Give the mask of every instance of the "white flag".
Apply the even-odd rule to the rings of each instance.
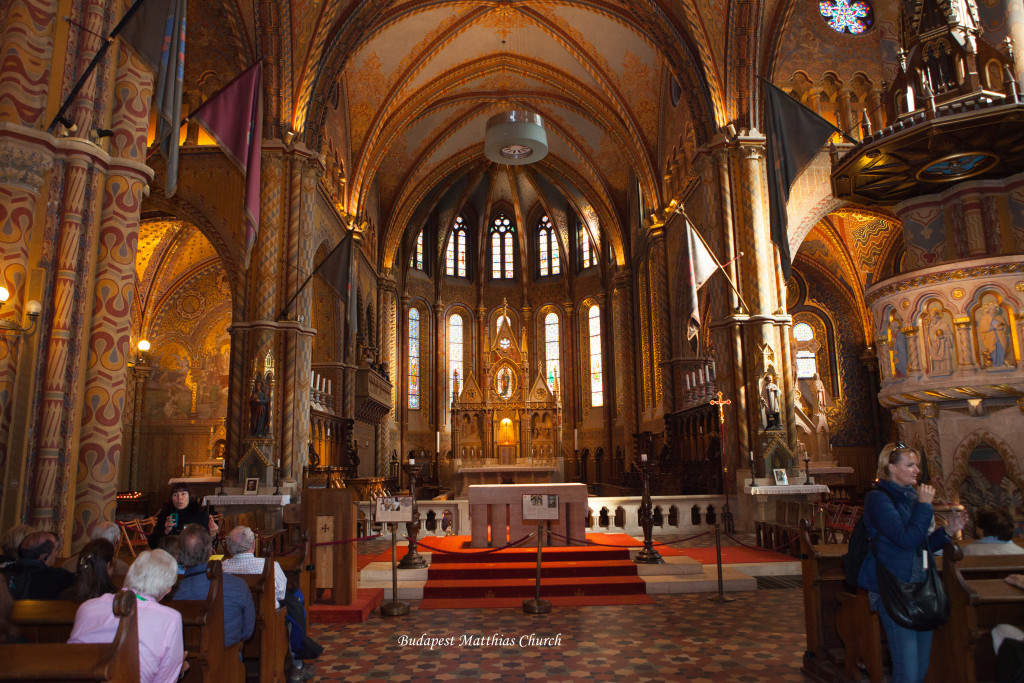
[[[699,330],[699,315],[697,290],[712,276],[719,267],[718,263],[696,231],[690,222],[686,219],[687,243],[687,264],[689,307],[687,338],[691,339],[697,335]]]

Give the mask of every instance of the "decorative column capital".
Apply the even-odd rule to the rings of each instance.
[[[939,408],[937,404],[932,402],[923,402],[918,404],[918,406],[922,418],[929,419],[936,419],[939,415]]]

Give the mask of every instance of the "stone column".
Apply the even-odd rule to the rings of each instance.
[[[128,467],[128,491],[138,491],[138,463],[139,459],[141,423],[143,418],[145,386],[152,369],[148,364],[139,363],[135,365],[133,374],[135,387],[132,416],[132,424],[130,456]]]
[[[939,406],[935,403],[918,403],[921,417],[924,423],[925,439],[925,453],[921,455],[927,458],[929,477],[928,483],[936,488],[936,499],[947,502],[957,502],[950,499],[945,488],[945,480],[942,461],[942,452],[938,422],[940,415]]]
[[[921,363],[921,356],[919,344],[919,328],[916,326],[906,326],[901,331],[907,336],[908,356],[907,370],[908,376],[915,372],[920,373],[923,369]]]
[[[969,317],[961,317],[954,320],[957,342],[957,362],[958,370],[967,370],[976,367],[973,345],[972,344],[972,332],[973,328]]]
[[[447,367],[447,350],[444,343],[445,336],[444,323],[444,307],[440,303],[433,306],[435,325],[435,331],[432,342],[433,349],[432,358],[435,359],[437,380],[434,384],[432,393],[434,398],[435,414],[434,424],[435,430],[440,431],[446,420],[445,416],[450,410],[451,399],[448,388],[450,379]],[[464,376],[460,382],[465,380]]]
[[[673,411],[674,403],[673,381],[670,362],[671,354],[671,321],[670,316],[667,254],[663,226],[659,225],[651,228],[649,235],[650,243],[649,251],[650,285],[653,330],[652,337],[655,397],[655,411],[658,415]]]
[[[633,452],[633,443],[632,434],[637,431],[635,404],[635,370],[632,340],[633,334],[631,277],[628,269],[624,266],[618,269],[613,279],[612,312],[615,328],[621,332],[611,340],[614,345],[616,384],[616,420],[619,427],[619,440],[623,447],[627,463],[631,460]]]
[[[388,459],[394,441],[395,417],[398,413],[399,391],[400,378],[397,343],[398,337],[397,285],[393,279],[384,277],[378,280],[378,304],[377,308],[379,319],[378,329],[380,337],[381,361],[387,363],[391,384],[391,411],[380,421],[376,456],[380,466],[380,471],[387,471]]]

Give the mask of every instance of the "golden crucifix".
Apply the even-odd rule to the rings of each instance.
[[[731,400],[727,399],[723,399],[723,391],[717,391],[718,400],[711,400],[710,404],[718,406],[718,411],[720,422],[724,430],[724,406],[731,404]]]

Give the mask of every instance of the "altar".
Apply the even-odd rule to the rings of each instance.
[[[452,486],[460,497],[466,496],[472,485],[529,484],[562,481],[561,405],[557,373],[553,370],[546,378],[542,371],[531,374],[526,334],[518,341],[512,326],[512,312],[505,306],[498,316],[487,352],[482,360],[480,378],[471,372],[465,379],[454,373],[451,403],[452,449]]]
[[[515,485],[470,485],[468,495],[471,536],[471,547],[500,547],[521,539],[537,529],[537,525],[525,523],[523,517],[523,495],[557,496],[558,517],[546,523],[550,534],[545,540],[544,545],[565,546],[574,541],[585,542],[588,494],[586,485],[581,483],[541,484]]]

